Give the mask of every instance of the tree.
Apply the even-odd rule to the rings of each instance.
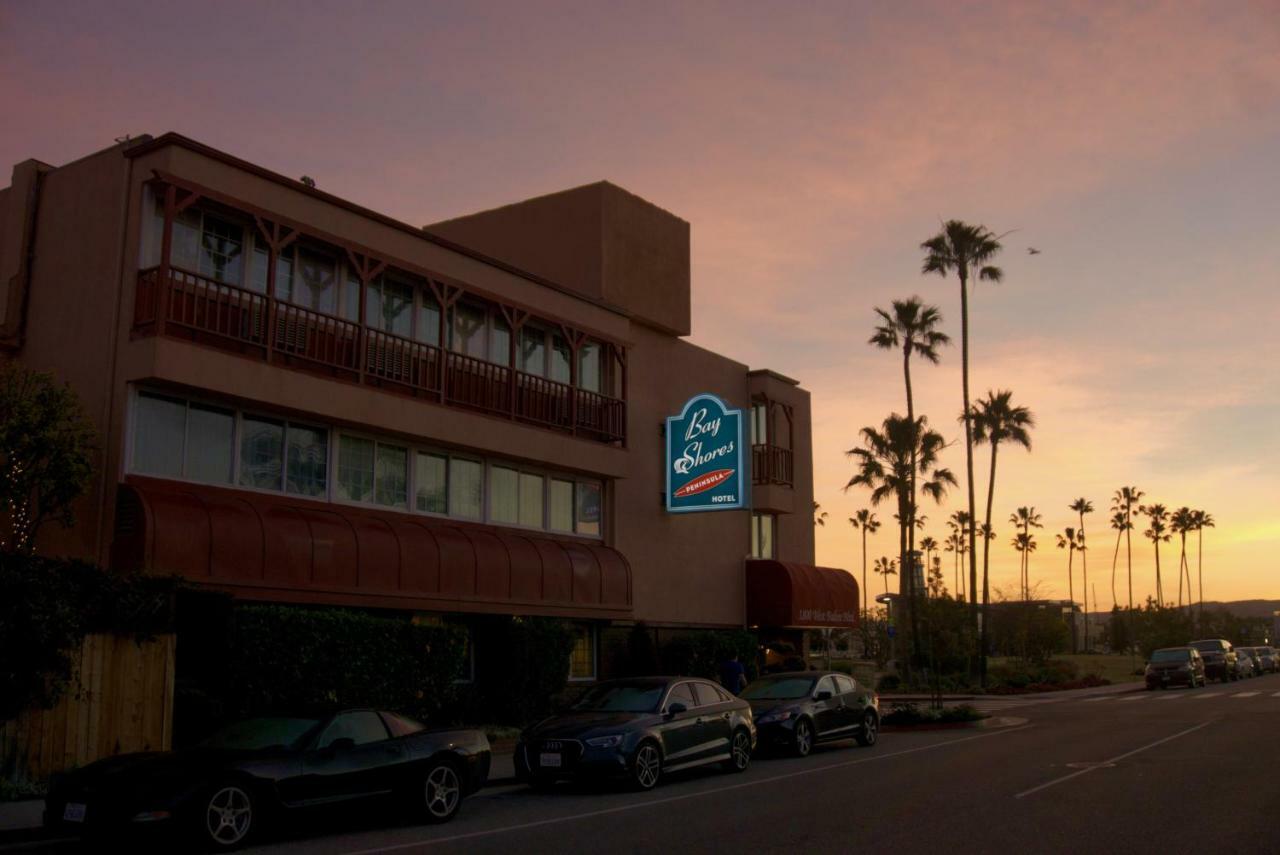
[[[1080,521],[1079,534],[1081,546],[1083,587],[1084,591],[1084,648],[1086,652],[1090,650],[1090,626],[1088,600],[1087,553],[1085,549],[1085,526],[1084,515],[1094,512],[1094,507],[1088,499],[1081,497],[1070,504],[1069,509],[1077,513]],[[1094,606],[1096,610],[1097,605],[1095,596]]]
[[[1062,549],[1067,549],[1069,557],[1068,566],[1069,592],[1069,600],[1074,608],[1073,559],[1077,549],[1083,553],[1084,548],[1083,535],[1073,527],[1067,527],[1057,535],[1057,548]],[[1076,648],[1076,626],[1073,618],[1071,628],[1072,643],[1073,653]],[[1085,613],[1087,617],[1087,605]]]
[[[920,244],[926,255],[922,265],[922,274],[935,273],[946,279],[953,271],[959,279],[961,302],[963,414],[965,429],[966,463],[969,519],[968,543],[976,543],[976,511],[973,454],[972,417],[969,393],[969,347],[968,284],[972,276],[978,281],[1000,282],[1003,278],[1003,270],[990,264],[1002,249],[998,237],[983,225],[971,225],[958,220],[944,222],[942,232]],[[978,622],[976,553],[970,550],[969,579],[971,622],[976,636]]]
[[[1208,527],[1217,527],[1212,515],[1202,510],[1195,510],[1195,517],[1197,536],[1198,562],[1197,570],[1199,583],[1200,621],[1202,628],[1204,621],[1204,604],[1202,562],[1202,529]]]
[[[826,519],[828,515],[827,511],[822,511],[820,503],[814,501],[813,506],[814,522],[815,526],[824,527]]]
[[[939,329],[943,317],[937,307],[924,305],[921,299],[913,296],[907,300],[892,301],[892,313],[878,307],[874,310],[881,319],[868,343],[883,350],[902,349],[903,365],[908,424],[916,425],[910,366],[912,354],[916,354],[935,365],[939,362],[938,348],[950,343],[949,337]],[[904,517],[900,522],[907,527],[907,556],[913,556],[915,551],[916,499],[916,474],[915,443],[913,443],[908,496]],[[914,573],[906,573],[908,597],[914,601]]]
[[[955,557],[959,565],[959,577],[957,581],[957,592],[963,599],[965,595],[964,574],[965,569],[964,557],[968,551],[968,523],[970,518],[968,512],[963,510],[957,510],[952,513],[946,523],[955,536],[954,551],[957,553]],[[976,599],[977,593],[973,592],[972,596]]]
[[[894,412],[883,421],[882,428],[864,427],[861,432],[863,447],[848,450],[846,454],[856,460],[857,471],[843,489],[860,486],[871,490],[871,502],[874,507],[887,499],[896,499],[900,521],[908,519],[907,507],[914,471],[924,479],[917,485],[920,492],[938,502],[944,497],[948,486],[954,486],[956,481],[949,469],[938,466],[938,456],[946,444],[941,435],[927,427],[926,417],[921,416],[913,423]],[[913,576],[907,549],[906,525],[899,525],[899,564],[903,576]],[[900,579],[900,591],[907,599],[908,616],[912,619],[913,643],[918,642],[912,608],[914,586]]]
[[[944,550],[953,553],[953,573],[955,577],[956,593],[959,598],[964,599],[964,592],[960,580],[960,561],[964,553],[964,545],[963,536],[954,531],[944,539]]]
[[[1021,528],[1024,536],[1021,541],[1023,548],[1019,550],[1022,554],[1022,574],[1024,599],[1030,599],[1031,582],[1029,572],[1029,555],[1035,548],[1034,536],[1030,532],[1031,528],[1043,528],[1041,515],[1037,513],[1034,506],[1023,506],[1016,509],[1015,513],[1010,516],[1009,521],[1017,528]],[[1015,545],[1019,542],[1015,539]]]
[[[1171,536],[1167,531],[1168,509],[1162,504],[1157,503],[1150,505],[1143,505],[1139,507],[1139,512],[1147,516],[1149,521],[1149,526],[1144,532],[1144,536],[1153,542],[1155,553],[1156,575],[1156,604],[1162,608],[1166,605],[1163,592],[1160,559],[1159,544],[1170,540]]]
[[[1022,593],[1024,601],[1029,601],[1031,597],[1031,589],[1029,571],[1029,559],[1030,553],[1035,551],[1038,545],[1034,535],[1025,530],[1016,533],[1015,537],[1011,539],[1011,544],[1020,554],[1020,559],[1022,570]]]
[[[1189,564],[1186,553],[1186,539],[1187,533],[1194,530],[1195,525],[1194,512],[1187,506],[1182,506],[1173,512],[1170,518],[1170,527],[1173,533],[1179,534],[1180,540],[1180,552],[1178,594],[1178,607],[1181,608],[1183,603],[1183,582],[1185,574],[1188,606],[1192,603],[1191,581],[1189,571]]]
[[[67,528],[74,524],[73,504],[89,486],[97,436],[79,399],[68,384],[58,385],[52,374],[33,371],[14,361],[0,361],[0,550],[27,554],[34,553],[36,538],[42,526],[54,520]]]
[[[1121,541],[1126,530],[1132,528],[1132,523],[1127,515],[1121,510],[1113,510],[1110,519],[1110,526],[1117,531],[1117,535],[1113,559],[1111,583],[1113,598],[1113,610],[1118,606],[1118,599],[1115,585],[1116,579],[1116,572],[1118,561],[1118,553]]]
[[[1113,496],[1112,511],[1124,513],[1127,524],[1124,530],[1126,544],[1128,576],[1128,607],[1131,613],[1134,607],[1133,594],[1131,532],[1134,526],[1132,521],[1136,517],[1141,499],[1145,494],[1135,486],[1126,486],[1117,490]]]
[[[881,557],[875,561],[873,572],[884,577],[885,589],[885,596],[889,595],[888,577],[892,575],[897,575],[897,561],[886,557]]]
[[[855,530],[860,530],[862,535],[862,560],[863,578],[862,607],[864,615],[868,612],[867,597],[867,563],[866,540],[868,534],[874,534],[880,527],[880,523],[873,512],[867,509],[860,509],[848,520]]]
[[[920,541],[920,548],[924,553],[926,568],[932,568],[933,564],[932,559],[932,555],[938,548],[939,544],[933,537],[927,536]]]
[[[1029,451],[1031,447],[1030,431],[1035,425],[1035,418],[1028,408],[1012,404],[1010,390],[989,391],[986,398],[978,401],[967,421],[973,425],[973,442],[980,444],[989,443],[991,447],[990,468],[983,534],[983,564],[982,587],[983,632],[980,643],[981,655],[980,663],[981,682],[985,687],[987,646],[986,622],[989,616],[989,561],[990,543],[994,536],[992,517],[998,453],[1000,443],[1014,443]],[[969,529],[973,536],[977,535],[970,518]],[[976,553],[976,542],[971,535],[972,550]],[[976,589],[972,597],[976,599]]]

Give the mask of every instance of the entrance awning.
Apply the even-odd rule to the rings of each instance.
[[[774,560],[746,560],[747,618],[750,625],[777,627],[819,627],[852,628],[857,626],[859,597],[858,583],[851,574],[843,570]]]
[[[631,567],[623,554],[605,544],[370,508],[306,500],[295,497],[131,476],[119,486],[112,563],[120,569],[175,575],[249,599],[417,610],[545,615],[585,618],[626,618],[632,614]]]

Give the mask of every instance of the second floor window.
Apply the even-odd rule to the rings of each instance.
[[[752,513],[751,522],[750,557],[758,559],[776,559],[776,515],[765,513]]]
[[[769,430],[768,405],[764,403],[754,403],[751,408],[751,445],[758,445],[769,444],[770,440]]]

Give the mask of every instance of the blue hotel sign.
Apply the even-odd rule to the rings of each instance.
[[[746,486],[749,482],[745,466],[744,435],[745,418],[742,411],[728,408],[722,400],[712,394],[702,394],[689,399],[679,416],[668,417],[666,421],[666,504],[668,512],[693,512],[740,509],[746,507]]]

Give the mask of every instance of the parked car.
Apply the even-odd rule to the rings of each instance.
[[[1268,646],[1261,646],[1253,649],[1259,654],[1259,667],[1260,673],[1275,673],[1280,672],[1280,656],[1274,647]]]
[[[1258,658],[1254,652],[1254,648],[1245,647],[1243,648],[1236,648],[1238,657],[1237,672],[1241,679],[1259,676],[1261,672],[1258,666]]]
[[[636,789],[650,790],[669,772],[717,763],[734,772],[747,770],[757,739],[750,705],[708,680],[682,677],[649,677],[608,681],[593,686],[571,707],[525,730],[516,746],[514,760],[517,777],[538,788],[559,780],[589,777],[610,777],[628,780]]]
[[[873,746],[877,740],[880,716],[878,695],[843,673],[802,671],[768,675],[753,682],[742,692],[742,697],[751,703],[762,744],[787,747],[799,756],[807,756],[817,742],[853,738],[864,746]]]
[[[198,846],[222,850],[240,847],[260,831],[265,821],[305,808],[391,795],[416,817],[430,823],[453,819],[464,797],[481,788],[488,778],[491,750],[484,733],[472,729],[430,730],[415,720],[394,713],[360,709],[319,716],[265,717],[234,722],[195,747],[175,751],[126,754],[104,759],[53,779],[43,814],[46,826],[75,829],[86,833],[171,828],[195,838]]]
[[[1205,639],[1190,642],[1189,646],[1195,648],[1200,654],[1204,662],[1207,678],[1220,680],[1225,683],[1231,680],[1239,679],[1237,668],[1238,662],[1238,655],[1230,642],[1223,639]]]
[[[1175,647],[1154,650],[1145,668],[1145,680],[1147,689],[1166,688],[1172,685],[1186,685],[1191,688],[1202,686],[1206,683],[1205,662],[1194,647]]]

